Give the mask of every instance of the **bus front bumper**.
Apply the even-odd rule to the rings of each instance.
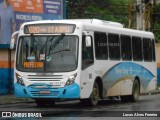
[[[79,99],[80,97],[80,89],[79,85],[75,83],[73,85],[62,87],[64,88],[40,88],[42,89],[38,88],[39,89],[35,88],[28,86],[29,87],[22,86],[16,83],[14,86],[14,92],[16,97],[23,98],[48,98],[63,99]]]

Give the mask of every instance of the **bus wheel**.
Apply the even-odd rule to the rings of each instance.
[[[121,96],[121,101],[124,102],[134,102],[138,101],[139,96],[140,92],[140,86],[138,80],[136,79],[133,84],[132,91],[132,95]]]
[[[96,106],[98,103],[100,94],[99,93],[99,87],[96,81],[94,84],[92,93],[90,98],[89,99],[89,104],[92,106]]]
[[[136,78],[133,84],[132,93],[132,95],[130,97],[131,101],[134,102],[138,101],[140,92],[140,87],[139,83],[137,79]]]
[[[98,104],[99,96],[100,96],[99,91],[99,87],[97,83],[98,82],[95,82],[93,88],[93,90],[90,97],[91,98],[83,99],[80,100],[82,105],[85,106],[96,106]]]

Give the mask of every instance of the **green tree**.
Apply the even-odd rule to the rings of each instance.
[[[153,14],[154,16],[154,22],[153,20],[154,24],[153,22],[154,26],[153,30],[156,40],[156,42],[160,43],[160,21],[159,23],[160,19],[160,4],[159,4],[155,6]]]
[[[129,1],[131,0],[68,0],[67,3],[67,18],[70,19],[92,19],[92,18],[105,20],[110,21],[118,22],[122,23],[126,28],[128,25],[128,9]],[[156,13],[156,17],[155,18],[153,31],[155,35],[156,39],[156,42],[160,42],[160,8],[160,4],[154,7],[154,12]]]
[[[86,18],[91,19],[93,18],[106,20],[111,21],[119,22],[125,25],[129,24],[128,23],[128,7],[127,5],[129,0],[86,0],[78,0],[74,1],[72,0],[68,0],[67,3],[67,18],[70,19],[82,19]]]

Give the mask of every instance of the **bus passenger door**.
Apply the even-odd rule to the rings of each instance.
[[[81,98],[89,98],[89,97],[91,93],[93,88],[93,84],[94,74],[93,75],[94,69],[94,60],[93,47],[93,43],[92,34],[88,35],[87,33],[87,35],[83,35],[82,40],[82,63],[81,68],[82,66],[81,77]]]

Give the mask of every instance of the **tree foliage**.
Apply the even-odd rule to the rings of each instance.
[[[153,13],[154,17],[154,28],[153,29],[155,30],[153,31],[156,39],[156,42],[160,42],[160,21],[159,23],[160,19],[160,5],[159,3],[156,7],[155,5],[154,11],[154,15]]]
[[[111,21],[119,22],[125,25],[129,24],[128,23],[128,7],[127,5],[129,0],[68,0],[67,3],[67,18],[70,19],[90,19],[94,18],[97,19],[101,19]]]
[[[67,18],[70,19],[91,19],[95,18],[96,19],[100,19],[110,21],[118,22],[122,23],[126,28],[128,25],[128,14],[129,4],[130,0],[68,0],[67,3]],[[159,13],[158,15],[156,15],[154,23],[152,25],[154,24],[154,28],[151,29],[155,29],[158,31],[154,31],[154,33],[156,37],[156,41],[159,42],[160,42],[160,9],[160,4],[154,8],[154,12]]]

